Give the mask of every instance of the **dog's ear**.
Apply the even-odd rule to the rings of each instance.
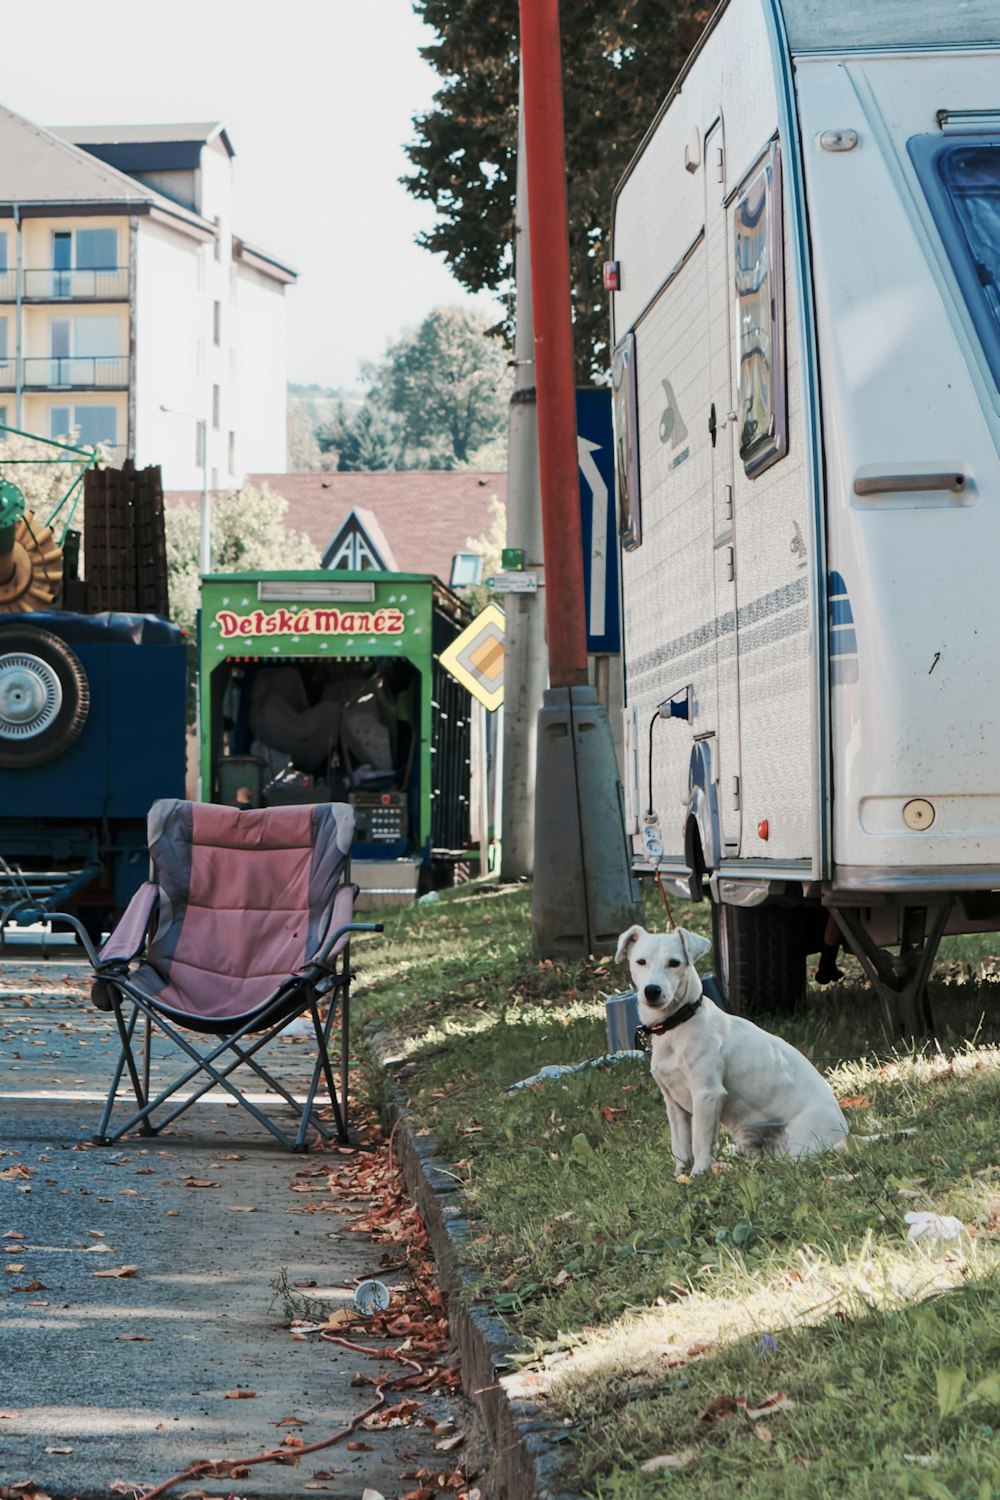
[[[620,935],[615,956],[616,961],[621,961],[626,955],[630,947],[645,930],[642,926],[637,924],[632,926]]]
[[[711,948],[711,941],[702,936],[682,928],[676,928],[675,933],[679,940],[687,963],[692,965]]]

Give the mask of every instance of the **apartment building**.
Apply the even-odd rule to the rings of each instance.
[[[281,471],[286,455],[286,289],[296,281],[294,270],[236,234],[233,215],[233,147],[222,124],[40,128],[0,106],[0,423],[43,436],[109,444],[116,459],[160,464],[170,488],[229,488],[248,471]]]

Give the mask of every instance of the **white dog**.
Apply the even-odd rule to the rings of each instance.
[[[727,1127],[741,1153],[755,1153],[767,1148],[782,1156],[801,1156],[844,1145],[848,1127],[833,1091],[808,1060],[788,1042],[767,1033],[748,1020],[729,1015],[708,999],[704,1004],[702,984],[693,962],[712,946],[705,938],[682,929],[656,936],[635,924],[620,936],[616,959],[627,956],[638,997],[640,1018],[652,1033],[651,1072],[665,1099],[677,1171],[706,1172],[715,1161],[719,1124]]]

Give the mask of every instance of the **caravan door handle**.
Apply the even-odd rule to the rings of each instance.
[[[966,475],[952,470],[944,472],[870,475],[856,478],[854,482],[854,493],[860,497],[872,495],[913,491],[948,491],[959,494],[965,490],[967,482]]]

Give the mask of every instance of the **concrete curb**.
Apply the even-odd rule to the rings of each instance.
[[[474,1278],[464,1263],[463,1249],[474,1231],[462,1212],[458,1185],[430,1136],[417,1135],[418,1126],[393,1076],[393,1065],[401,1061],[395,1041],[387,1031],[378,1031],[368,1039],[373,1056],[392,1082],[393,1144],[408,1190],[419,1209],[433,1247],[442,1288],[447,1298],[450,1328],[460,1355],[464,1391],[480,1412],[491,1453],[490,1493],[508,1500],[581,1500],[559,1486],[558,1473],[563,1458],[558,1448],[566,1435],[561,1425],[547,1420],[532,1402],[512,1397],[500,1380],[512,1367],[519,1343],[500,1317],[468,1296]]]

